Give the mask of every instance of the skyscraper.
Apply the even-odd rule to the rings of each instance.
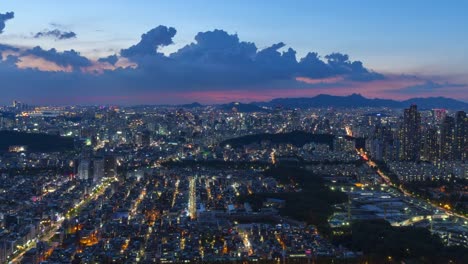
[[[79,164],[78,167],[78,175],[79,179],[84,180],[88,180],[89,176],[90,168],[90,161],[88,160],[82,159]]]
[[[112,177],[116,177],[117,175],[117,161],[115,156],[110,155],[106,155],[104,159],[104,173],[105,177],[109,178]]]
[[[413,104],[409,108],[404,110],[404,118],[400,133],[401,140],[400,155],[400,160],[411,161],[415,161],[419,160],[420,155],[420,151],[421,125],[421,115],[417,110],[417,106]]]
[[[93,182],[96,183],[100,181],[104,176],[104,159],[102,158],[97,158],[93,160]]]
[[[436,127],[430,127],[425,130],[422,145],[423,143],[422,149],[422,153],[421,158],[427,161],[436,162],[439,157],[439,140],[438,131]]]
[[[458,111],[455,116],[455,120],[454,141],[454,148],[453,150],[454,154],[454,158],[457,160],[466,160],[467,158],[468,146],[468,142],[467,138],[468,134],[468,118],[465,111]]]
[[[450,116],[446,116],[441,126],[440,143],[440,159],[443,160],[453,160],[454,156],[454,150],[455,120],[454,118]]]

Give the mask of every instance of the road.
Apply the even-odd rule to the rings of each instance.
[[[188,209],[190,217],[192,220],[196,219],[196,179],[195,177],[191,177],[189,181],[189,196]]]
[[[426,201],[419,198],[413,195],[406,190],[404,189],[402,185],[398,186],[391,182],[390,178],[382,171],[378,168],[378,165],[369,158],[362,150],[360,152],[358,149],[358,154],[365,160],[366,160],[367,165],[374,167],[377,169],[377,174],[383,179],[386,184],[392,187],[397,189],[406,196],[407,196],[420,201],[424,203],[426,203],[434,208],[443,212],[448,215],[453,216],[455,216],[464,219],[465,221],[468,220],[468,217],[464,215],[454,212],[431,202],[427,203]]]
[[[30,243],[17,255],[11,260],[8,262],[13,264],[20,263],[21,259],[26,252],[36,246],[36,241],[41,241],[48,242],[55,234],[59,229],[61,227],[62,223],[65,219],[63,217],[57,221],[53,223],[50,229],[44,233],[41,233]],[[93,192],[90,196],[73,207],[74,212],[77,212],[92,200],[98,197],[103,194],[106,189],[110,186],[110,183],[114,180],[110,180],[110,181],[101,183],[103,184],[98,185],[96,189],[97,191]]]

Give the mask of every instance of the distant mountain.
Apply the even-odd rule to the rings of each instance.
[[[408,100],[402,101],[402,104],[407,105],[416,104],[419,108],[424,109],[443,108],[454,109],[459,110],[468,109],[468,103],[449,98],[441,97],[431,97],[427,98],[413,98]]]
[[[453,99],[441,97],[416,98],[403,101],[399,101],[388,99],[372,99],[366,98],[359,94],[354,94],[347,96],[337,96],[321,94],[314,97],[306,98],[282,98],[274,99],[268,102],[257,102],[252,104],[259,106],[270,107],[280,106],[290,108],[300,108],[323,107],[344,107],[348,108],[367,107],[378,107],[401,108],[405,108],[412,104],[416,104],[421,109],[443,108],[461,110],[468,109],[468,103],[467,103]]]
[[[233,103],[219,105],[218,107],[226,111],[231,110],[236,111],[241,113],[260,112],[267,112],[268,110],[258,105],[254,104],[248,104],[236,102],[231,102]]]

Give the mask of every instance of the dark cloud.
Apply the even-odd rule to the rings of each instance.
[[[178,65],[180,69],[186,68],[184,72],[184,78],[190,80],[192,84],[209,85],[233,85],[267,83],[278,81],[291,80],[298,76],[313,78],[324,78],[336,76],[340,76],[357,81],[368,81],[382,78],[384,76],[366,69],[360,61],[350,61],[347,55],[335,53],[326,56],[324,61],[315,53],[310,53],[298,63],[296,56],[296,51],[291,48],[281,52],[286,45],[280,42],[259,51],[254,43],[240,41],[236,34],[231,35],[222,30],[211,31],[198,33],[195,38],[195,42],[187,45],[171,55],[168,64]],[[152,60],[151,63],[160,65],[163,60]],[[140,65],[141,61],[135,60]]]
[[[112,65],[116,65],[114,64],[117,63],[118,59],[118,56],[116,55],[110,55],[110,56],[103,58],[99,58],[98,61],[101,62],[106,62]]]
[[[6,65],[14,66],[19,62],[19,58],[16,56],[12,55],[8,55],[6,58],[5,62],[4,63],[8,64]]]
[[[3,31],[6,25],[5,24],[6,21],[14,18],[14,12],[8,12],[4,14],[1,14],[0,12],[0,34],[4,32]]]
[[[19,51],[19,48],[14,47],[14,46],[2,44],[0,42],[0,52],[3,51],[11,50],[12,51]]]
[[[171,54],[171,58],[186,62],[190,61],[203,64],[230,64],[247,63],[252,61],[256,54],[257,49],[254,43],[246,42],[241,42],[237,35],[230,35],[221,30],[213,30],[215,31],[201,32],[195,36],[196,43],[192,43],[183,47],[175,53]]]
[[[241,41],[237,34],[230,34],[222,30],[216,30],[198,33],[194,38],[194,42],[186,45],[175,52],[167,56],[157,50],[161,47],[172,44],[176,31],[173,27],[159,26],[142,35],[140,41],[127,49],[122,49],[119,54],[135,64],[136,68],[119,68],[112,70],[103,70],[96,74],[90,74],[86,71],[60,72],[44,72],[37,69],[11,69],[11,65],[0,67],[0,78],[4,87],[15,87],[26,94],[44,96],[50,95],[71,97],[86,94],[100,96],[111,95],[132,95],[158,91],[167,92],[176,92],[210,90],[239,90],[289,88],[303,89],[322,88],[329,84],[310,84],[296,81],[296,77],[305,77],[313,79],[320,79],[340,76],[342,80],[367,81],[383,78],[383,76],[368,69],[359,61],[351,61],[347,55],[339,53],[330,54],[322,58],[316,53],[311,52],[298,61],[295,50],[286,46],[283,42],[276,43],[267,48],[259,49],[254,43]],[[65,67],[71,66],[75,69],[92,66],[93,62],[73,50],[60,52],[54,49],[46,50],[38,47],[20,52],[21,56],[33,55]],[[114,65],[120,58],[116,55],[98,59],[98,61]],[[30,91],[34,87],[34,92]]]
[[[80,67],[84,67],[91,66],[92,62],[87,58],[80,55],[79,53],[72,49],[72,50],[60,52],[53,48],[49,50],[45,50],[38,46],[37,46],[32,49],[28,50],[23,53],[25,55],[33,55],[55,63],[60,66],[65,66],[63,67],[71,66],[75,69]]]
[[[173,43],[172,39],[176,33],[176,29],[171,27],[167,27],[161,25],[153,29],[142,35],[139,43],[130,47],[130,48],[121,50],[121,55],[125,57],[129,57],[150,55],[154,55],[159,47],[167,46]]]
[[[358,81],[364,81],[378,79],[383,79],[383,75],[374,72],[370,72],[369,70],[364,67],[361,61],[350,61],[348,55],[343,54],[339,53],[333,53],[325,56],[326,60],[327,58],[328,65],[333,73],[337,75],[349,75],[350,79]]]
[[[77,36],[75,32],[70,31],[68,32],[62,31],[58,29],[53,29],[55,30],[47,30],[40,32],[39,32],[34,35],[34,38],[38,38],[49,37],[55,38],[57,40],[64,40],[74,38]]]

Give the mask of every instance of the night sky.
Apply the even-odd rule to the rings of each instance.
[[[321,94],[345,95],[359,93],[367,97],[402,99],[417,97],[442,96],[468,101],[468,34],[466,34],[468,2],[456,1],[429,3],[425,1],[191,1],[100,1],[4,0],[0,5],[0,103],[5,104],[18,100],[32,104],[174,104],[194,102],[209,103],[264,101],[279,97],[303,97]]]

